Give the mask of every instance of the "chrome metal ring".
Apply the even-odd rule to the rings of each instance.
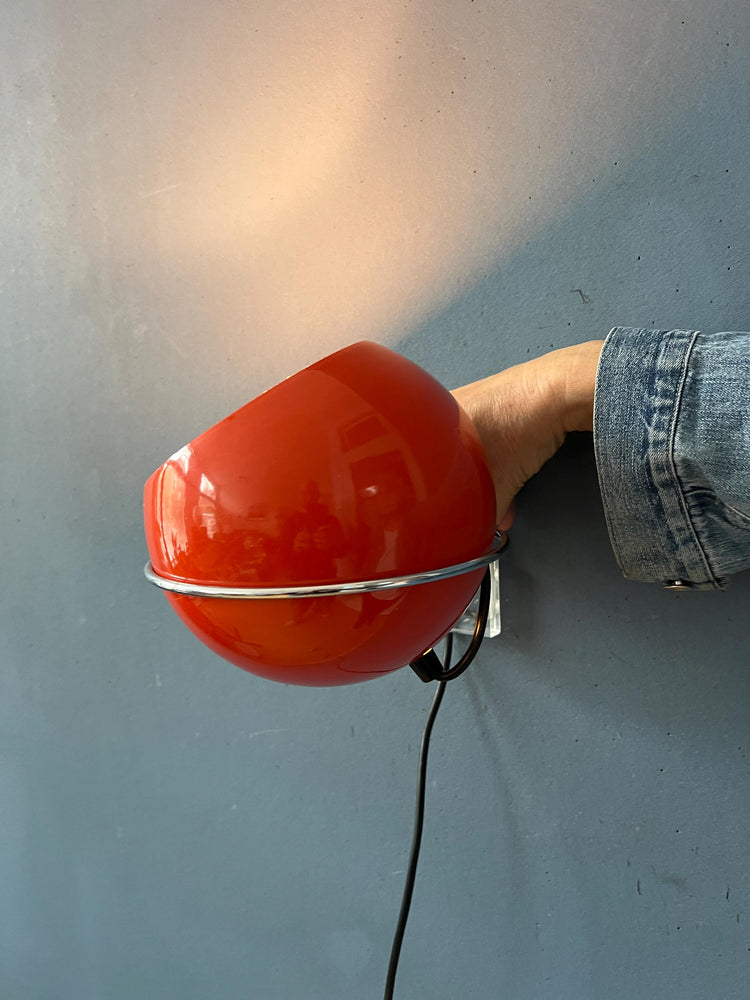
[[[157,573],[149,561],[144,570],[147,581],[164,590],[187,596],[233,599],[259,599],[321,597],[351,595],[409,587],[459,576],[487,566],[497,559],[507,544],[507,536],[501,532],[496,532],[494,544],[488,553],[475,559],[446,568],[393,578],[334,584],[323,584],[303,586],[267,587],[243,587],[216,585],[205,585],[172,580]]]

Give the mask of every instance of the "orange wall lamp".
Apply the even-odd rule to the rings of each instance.
[[[492,570],[507,538],[495,530],[495,494],[482,446],[471,422],[448,391],[419,366],[383,346],[362,341],[341,350],[286,379],[216,424],[168,459],[145,483],[144,510],[148,551],[147,578],[163,590],[180,619],[213,651],[245,670],[276,681],[304,685],[342,685],[379,677],[409,663],[424,681],[453,679],[469,665],[482,641],[490,604]],[[478,610],[469,647],[453,668],[441,662],[433,648],[451,630],[478,592]]]

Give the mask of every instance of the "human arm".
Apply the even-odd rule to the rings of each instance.
[[[513,515],[505,513],[519,488],[557,449],[569,430],[592,430],[602,498],[613,550],[623,574],[630,579],[705,589],[724,587],[727,577],[750,566],[750,333],[701,334],[685,331],[661,331],[614,328],[604,341],[562,349],[459,390],[454,394],[474,420],[487,452],[496,488],[499,520],[507,527]]]
[[[455,390],[453,395],[472,419],[486,451],[495,487],[498,525],[506,530],[513,521],[513,500],[522,487],[561,446],[570,431],[592,431],[596,372],[603,341],[593,341],[557,350]]]

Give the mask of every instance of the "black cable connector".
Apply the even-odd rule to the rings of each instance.
[[[466,650],[458,662],[452,668],[449,664],[449,653],[446,657],[446,662],[442,664],[434,649],[429,649],[410,663],[412,669],[422,681],[429,682],[433,680],[446,681],[454,679],[464,672],[476,656],[484,636],[489,615],[492,588],[491,573],[489,567],[485,572],[480,588],[479,605],[473,634]]]

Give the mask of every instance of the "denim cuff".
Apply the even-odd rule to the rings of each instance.
[[[597,375],[594,410],[594,445],[603,506],[614,554],[626,579],[702,589],[722,588],[726,581],[715,575],[694,526],[675,460],[675,446],[680,410],[694,347],[699,334],[693,331],[661,331],[615,327],[609,334],[602,349]]]

